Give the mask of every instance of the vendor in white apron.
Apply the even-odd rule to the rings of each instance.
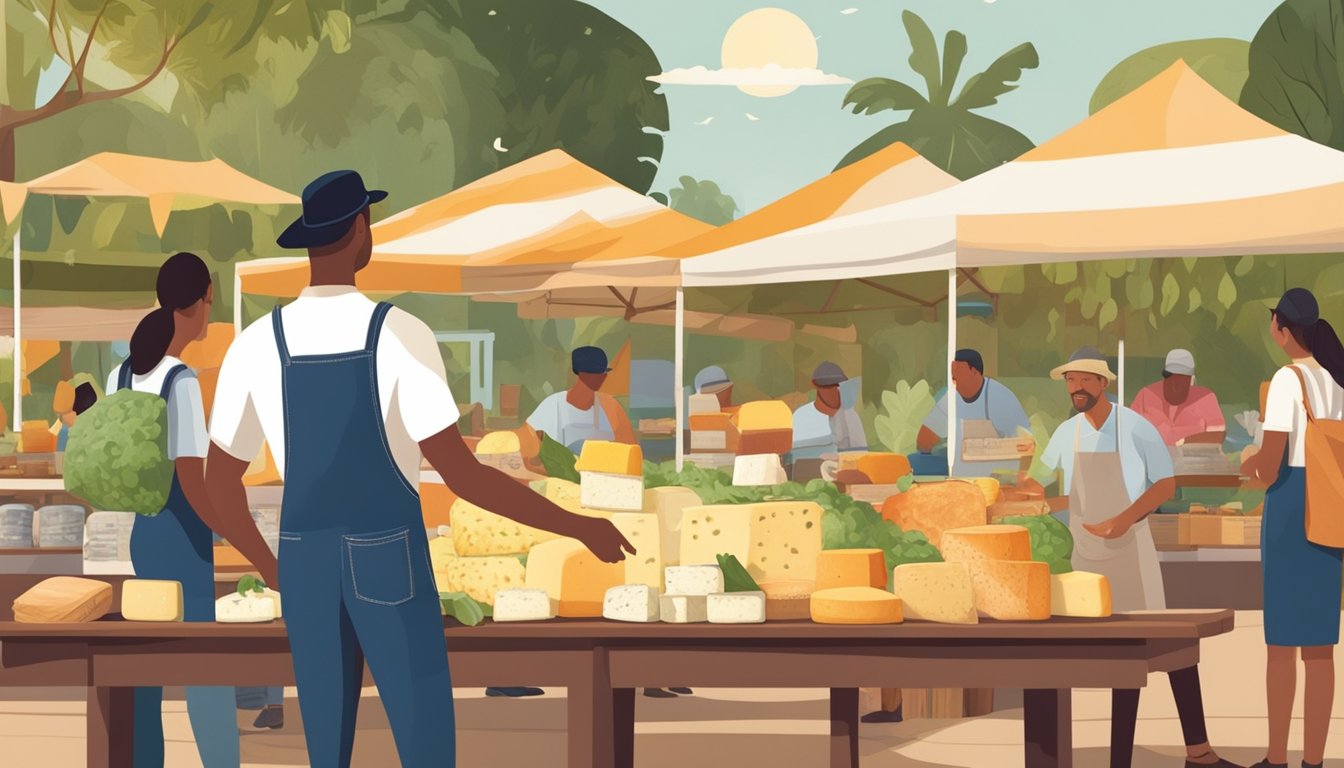
[[[527,420],[528,425],[578,454],[586,440],[613,441],[632,444],[637,442],[629,419],[614,398],[601,392],[610,370],[606,353],[601,348],[587,346],[574,349],[571,354],[571,369],[578,379],[570,390],[554,393],[543,400]]]
[[[975,349],[961,349],[956,352],[951,367],[952,389],[944,393],[921,426],[917,440],[917,447],[921,453],[930,453],[937,444],[946,438],[949,391],[954,391],[960,399],[955,410],[960,424],[958,435],[964,439],[1016,437],[1019,429],[1030,431],[1030,422],[1017,396],[1001,382],[985,376],[983,356]],[[1016,475],[1021,466],[1018,460],[990,461],[967,461],[964,448],[957,451],[950,472],[951,477],[990,477],[998,470]]]
[[[1076,413],[1056,430],[1040,459],[1051,476],[1035,478],[1043,484],[1052,483],[1058,470],[1069,498],[1069,528],[1074,540],[1073,569],[1102,574],[1110,581],[1114,611],[1165,610],[1163,580],[1146,517],[1176,493],[1171,456],[1156,428],[1130,409],[1110,403],[1105,391],[1117,378],[1100,352],[1087,346],[1075,352],[1067,363],[1052,371],[1052,378],[1064,381]],[[1169,673],[1187,749],[1187,766],[1233,766],[1217,756],[1208,743],[1197,666]],[[1139,697],[1139,690],[1113,690],[1111,766],[1130,766]]]

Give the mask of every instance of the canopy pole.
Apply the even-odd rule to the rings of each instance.
[[[1119,405],[1123,406],[1125,402],[1125,342],[1122,336],[1118,343],[1118,395]]]
[[[243,303],[242,284],[242,278],[239,269],[240,265],[235,265],[233,279],[234,286],[233,301],[233,320],[235,339],[242,331],[242,307]]]
[[[951,367],[956,353],[957,327],[957,270],[953,268],[948,270],[948,316],[947,361],[944,373],[948,376],[945,401],[947,405],[947,460],[949,477],[956,460],[957,450],[957,425],[955,417],[957,396],[951,378]]]
[[[21,303],[20,233],[16,232],[14,237],[12,266],[13,270],[13,338],[14,342],[13,359],[13,406],[12,413],[13,431],[17,433],[21,432],[22,420],[22,356]]]
[[[674,329],[675,337],[674,343],[675,413],[676,424],[675,457],[675,464],[677,472],[681,472],[684,464],[685,426],[684,365],[685,305],[683,288],[679,286],[676,291]]]

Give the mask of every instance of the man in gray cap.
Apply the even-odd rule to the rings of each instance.
[[[816,390],[816,398],[794,412],[793,460],[815,460],[827,453],[866,450],[868,445],[861,419],[853,407],[844,407],[840,385],[849,380],[844,371],[834,362],[826,361],[817,366],[812,376],[812,383]]]
[[[1163,371],[1163,379],[1139,390],[1132,404],[1132,409],[1156,427],[1166,445],[1174,446],[1183,442],[1222,443],[1226,433],[1226,423],[1216,395],[1207,388],[1195,386],[1195,363],[1193,355],[1185,349],[1174,349],[1167,355]]]
[[[708,366],[696,374],[694,381],[695,394],[711,394],[717,396],[722,411],[732,407],[733,383],[724,369],[719,366]]]

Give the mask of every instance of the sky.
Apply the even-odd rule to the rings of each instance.
[[[584,0],[640,34],[656,52],[665,71],[698,66],[719,69],[724,35],[737,18],[760,7],[784,8],[802,18],[815,34],[821,71],[855,81],[874,76],[892,77],[924,90],[923,83],[908,66],[910,47],[900,15],[912,9],[930,25],[941,49],[944,33],[953,28],[968,36],[969,50],[958,86],[1003,53],[1024,42],[1033,42],[1041,58],[1040,68],[1024,71],[1019,88],[979,113],[1017,128],[1038,144],[1086,118],[1092,91],[1110,69],[1135,52],[1165,42],[1216,37],[1251,39],[1280,0],[890,0],[777,0],[773,4],[743,0],[678,0],[674,14],[666,3],[649,0]],[[667,191],[683,175],[714,180],[747,213],[827,174],[850,149],[880,129],[903,118],[904,112],[857,116],[840,109],[848,85],[806,86],[774,99],[751,96],[731,86],[665,85],[671,122],[654,191]]]

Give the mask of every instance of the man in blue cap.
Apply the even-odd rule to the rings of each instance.
[[[627,415],[613,397],[601,392],[610,371],[606,353],[598,347],[586,346],[574,349],[571,354],[571,368],[577,379],[575,385],[568,390],[553,394],[544,399],[526,421],[537,432],[547,435],[577,454],[586,440],[602,440],[633,444],[637,442],[633,428]]]
[[[1000,382],[986,376],[983,356],[975,349],[961,349],[956,352],[951,367],[952,389],[943,394],[922,425],[917,438],[918,449],[923,453],[929,453],[939,441],[946,438],[948,405],[947,400],[950,391],[955,391],[960,400],[957,404],[956,413],[961,426],[958,433],[963,437],[972,436],[972,432],[987,436],[991,433],[1000,438],[1016,437],[1019,429],[1030,430],[1030,422],[1020,402],[1013,392]],[[990,477],[995,471],[1018,472],[1020,463],[1013,461],[966,461],[963,450],[958,450],[949,475],[956,477]]]
[[[718,398],[721,411],[727,411],[732,408],[733,383],[724,369],[719,366],[708,366],[697,373],[694,379],[694,389],[696,394],[707,395],[713,395]]]
[[[495,469],[479,464],[457,430],[458,413],[433,332],[414,316],[368,299],[355,289],[355,276],[371,259],[370,206],[386,193],[367,190],[357,172],[340,171],[321,176],[303,191],[303,215],[278,238],[282,247],[308,249],[311,283],[295,301],[248,327],[231,346],[221,369],[214,404],[206,483],[211,503],[198,511],[211,527],[234,544],[285,597],[285,615],[310,761],[313,768],[349,768],[365,661],[371,670],[404,767],[455,765],[453,701],[443,626],[417,490],[422,455],[459,497],[527,525],[580,540],[605,562],[620,562],[631,547],[609,521],[569,513]],[[251,518],[241,477],[266,443],[285,482],[278,563]]]

